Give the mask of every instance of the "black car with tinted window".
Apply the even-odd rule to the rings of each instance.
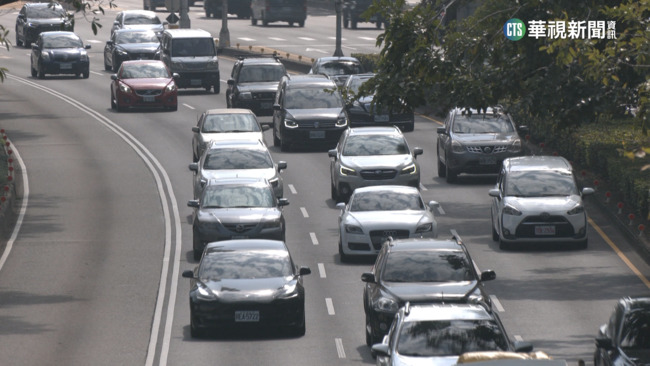
[[[48,31],[74,31],[74,17],[69,13],[58,3],[43,2],[41,3],[25,3],[17,15],[15,30],[15,42],[17,46],[22,45],[27,48],[35,41],[40,33]]]
[[[88,44],[84,45],[81,39],[75,33],[66,31],[53,31],[41,33],[33,45],[30,60],[31,75],[42,79],[47,74],[73,74],[78,77],[89,78],[89,59],[87,51],[92,47]]]
[[[273,113],[273,105],[279,82],[283,76],[288,75],[285,67],[278,57],[240,57],[235,63],[231,72],[230,78],[227,82],[228,86],[226,92],[226,103],[228,108],[243,108],[252,110],[258,116],[271,116]]]
[[[115,31],[111,36],[110,40],[107,41],[104,50],[104,67],[106,71],[110,70],[117,72],[122,62],[129,60],[151,60],[155,58],[156,52],[160,46],[160,40],[155,32],[151,30],[143,30],[121,29]]]
[[[342,98],[334,81],[323,75],[289,75],[282,78],[279,84],[273,109],[273,134],[274,146],[280,146],[282,151],[286,151],[291,147],[297,145],[307,146],[322,145],[332,149],[337,144],[344,130],[348,128],[348,121]]]

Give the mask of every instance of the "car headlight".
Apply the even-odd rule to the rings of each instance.
[[[356,234],[363,234],[363,230],[358,226],[349,224],[345,224],[345,229],[347,233]]]
[[[205,287],[201,285],[199,285],[196,294],[197,292],[197,298],[201,300],[208,301],[213,301],[217,300],[217,296],[210,289]]]
[[[129,53],[122,49],[116,49],[116,54],[118,54],[120,56],[127,56],[128,54]]]
[[[278,297],[284,299],[288,299],[296,297],[300,294],[297,290],[297,286],[298,282],[297,281],[293,281],[293,282],[286,284],[281,288],[281,292]]]
[[[346,113],[342,113],[337,117],[336,126],[337,127],[343,127],[347,126],[348,122],[347,117],[345,114]]]
[[[175,70],[183,70],[185,67],[184,63],[180,62],[172,62],[171,64],[171,68]]]
[[[298,123],[295,120],[288,118],[285,117],[284,122],[285,127],[293,129],[298,127]]]
[[[218,69],[219,65],[218,60],[212,60],[207,63],[207,68],[214,68]]]
[[[277,228],[281,227],[281,221],[278,217],[277,219],[275,219],[264,222],[263,227],[264,228]]]
[[[463,153],[465,150],[464,146],[459,142],[455,140],[451,143],[452,152],[457,153]]]
[[[239,99],[244,100],[250,100],[252,99],[252,95],[251,92],[241,92],[239,95]]]
[[[522,148],[522,144],[520,139],[516,139],[508,148],[508,152],[514,153],[518,153],[520,152]]]
[[[395,313],[398,311],[399,307],[398,303],[393,299],[392,298],[384,297],[380,297],[374,304],[374,309],[377,311],[384,312]]]
[[[120,83],[119,86],[120,91],[124,93],[132,93],[132,92],[131,88],[127,85],[123,83]]]
[[[88,54],[86,52],[82,52],[80,55],[80,61],[84,62],[88,62],[89,60]]]
[[[279,179],[278,177],[274,177],[274,178],[268,180],[269,182],[272,186],[273,187],[277,187],[279,183]]]
[[[50,56],[49,52],[45,51],[41,53],[41,56],[43,61],[48,61],[50,60]]]
[[[343,175],[349,176],[353,176],[357,174],[355,170],[351,168],[346,167],[342,165],[340,167],[340,174]]]
[[[505,205],[505,207],[503,209],[503,213],[507,215],[519,216],[523,215],[521,214],[523,213],[516,208],[510,205]]]
[[[413,163],[408,166],[404,168],[401,170],[401,174],[415,174],[417,170],[416,167],[415,163]]]
[[[567,214],[570,215],[574,215],[583,213],[585,211],[583,206],[580,204],[578,204],[578,205],[572,208],[571,210],[567,211]]]
[[[165,91],[167,92],[171,92],[177,90],[177,88],[174,82],[171,82],[166,86]]]
[[[416,229],[416,233],[430,232],[433,228],[433,224],[431,223],[426,223],[428,224],[419,225]]]
[[[490,305],[490,300],[489,298],[485,298],[479,289],[477,288],[469,295],[467,299],[469,303],[485,303],[489,305]]]

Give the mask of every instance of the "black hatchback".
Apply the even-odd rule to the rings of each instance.
[[[66,31],[56,32],[42,32],[32,46],[31,59],[31,74],[33,77],[44,78],[45,74],[75,74],[78,78],[81,74],[85,78],[89,78],[89,59],[87,50],[91,48],[90,44],[84,45],[81,39],[75,33]]]
[[[41,3],[25,3],[19,12],[16,20],[15,33],[15,41],[16,45],[22,45],[27,48],[35,41],[40,33],[48,31],[74,31],[74,18],[58,3],[43,2]]]

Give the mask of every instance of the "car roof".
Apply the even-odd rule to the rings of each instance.
[[[369,192],[386,191],[397,192],[416,193],[420,194],[418,188],[409,186],[397,185],[376,185],[374,186],[368,186],[356,188],[354,191],[357,192]]]
[[[183,28],[179,29],[167,29],[163,32],[168,34],[174,38],[189,38],[208,37],[212,38],[211,34],[205,30],[199,29],[192,29]]]
[[[226,250],[231,251],[266,250],[270,250],[277,251],[277,250],[288,251],[284,241],[264,239],[234,239],[208,243],[205,249],[206,252],[222,251]]]
[[[495,317],[482,306],[477,304],[422,304],[420,305],[409,305],[408,313],[405,309],[405,322],[420,321],[453,320],[491,320]]]
[[[74,35],[75,37],[80,39],[80,37],[75,33],[71,31],[47,31],[45,32],[41,32],[40,35],[45,37],[61,35]]]
[[[42,8],[51,7],[53,6],[57,8],[63,8],[61,4],[57,2],[52,3],[48,2],[34,2],[32,3],[25,3],[24,6],[27,7]]]
[[[122,29],[117,29],[113,32],[118,33],[151,33],[156,34],[156,32],[154,30],[150,29],[139,29],[126,28]]]
[[[243,57],[239,59],[239,61],[244,63],[245,64],[271,64],[273,65],[278,64],[283,65],[281,61],[277,58],[273,57]]]
[[[394,252],[420,250],[446,250],[444,251],[453,250],[455,251],[462,250],[462,246],[454,238],[446,239],[422,238],[410,238],[406,239],[397,239],[390,242],[390,251]]]
[[[326,57],[321,57],[317,59],[317,63],[322,63],[334,61],[338,61],[353,62],[360,63],[360,62],[357,58],[348,56],[324,56]]]
[[[536,171],[540,170],[551,171],[560,171],[568,173],[572,172],[572,166],[565,158],[558,156],[549,156],[540,155],[536,156],[527,156],[506,158],[503,163],[507,172],[516,171]]]
[[[122,13],[124,15],[130,15],[137,14],[146,15],[152,17],[157,17],[157,15],[154,11],[146,10],[134,9],[130,9],[132,10],[123,10]]]
[[[624,306],[630,310],[638,310],[636,309],[646,310],[650,311],[650,296],[637,296],[633,297],[629,296],[620,299],[620,301]]]
[[[254,114],[251,110],[243,108],[217,108],[213,109],[209,109],[204,112],[206,114],[251,114],[255,115]]]
[[[121,63],[126,65],[133,64],[152,64],[165,65],[163,61],[159,60],[149,59],[144,59],[140,60],[126,60]]]
[[[458,107],[453,108],[454,113],[459,114],[463,114],[468,112],[466,111],[470,111],[472,114],[476,114],[479,115],[484,113],[489,114],[493,114],[497,113],[504,114],[504,111],[502,107],[498,106],[489,106],[482,109],[480,111],[476,108]]]
[[[385,126],[387,127],[379,126],[371,126],[367,127],[358,127],[350,128],[349,135],[376,135],[380,134],[387,135],[403,135],[398,127],[392,126]]]

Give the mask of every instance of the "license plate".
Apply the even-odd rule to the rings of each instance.
[[[479,160],[479,164],[482,165],[495,165],[496,163],[496,157],[489,156],[487,157],[480,157]]]
[[[310,131],[309,134],[310,139],[324,139],[325,137],[325,131]]]
[[[387,115],[375,115],[374,117],[374,121],[377,122],[388,122],[389,120],[389,116]]]
[[[248,236],[238,235],[234,235],[233,234],[232,239],[248,239]]]
[[[262,102],[264,103],[260,103],[260,108],[263,109],[271,109],[272,107],[272,103],[270,102]]]
[[[259,311],[235,311],[235,321],[238,322],[259,322],[260,318],[259,315]]]
[[[145,102],[153,102],[155,101],[155,97],[153,96],[143,96],[144,103]]]
[[[60,69],[64,69],[67,70],[72,69],[72,64],[70,63],[61,63],[60,65]]]
[[[541,236],[545,236],[554,235],[556,234],[555,226],[551,225],[545,225],[543,226],[535,226],[535,235]]]
[[[202,80],[200,79],[191,79],[190,82],[191,85],[194,86],[200,86],[202,84]]]

